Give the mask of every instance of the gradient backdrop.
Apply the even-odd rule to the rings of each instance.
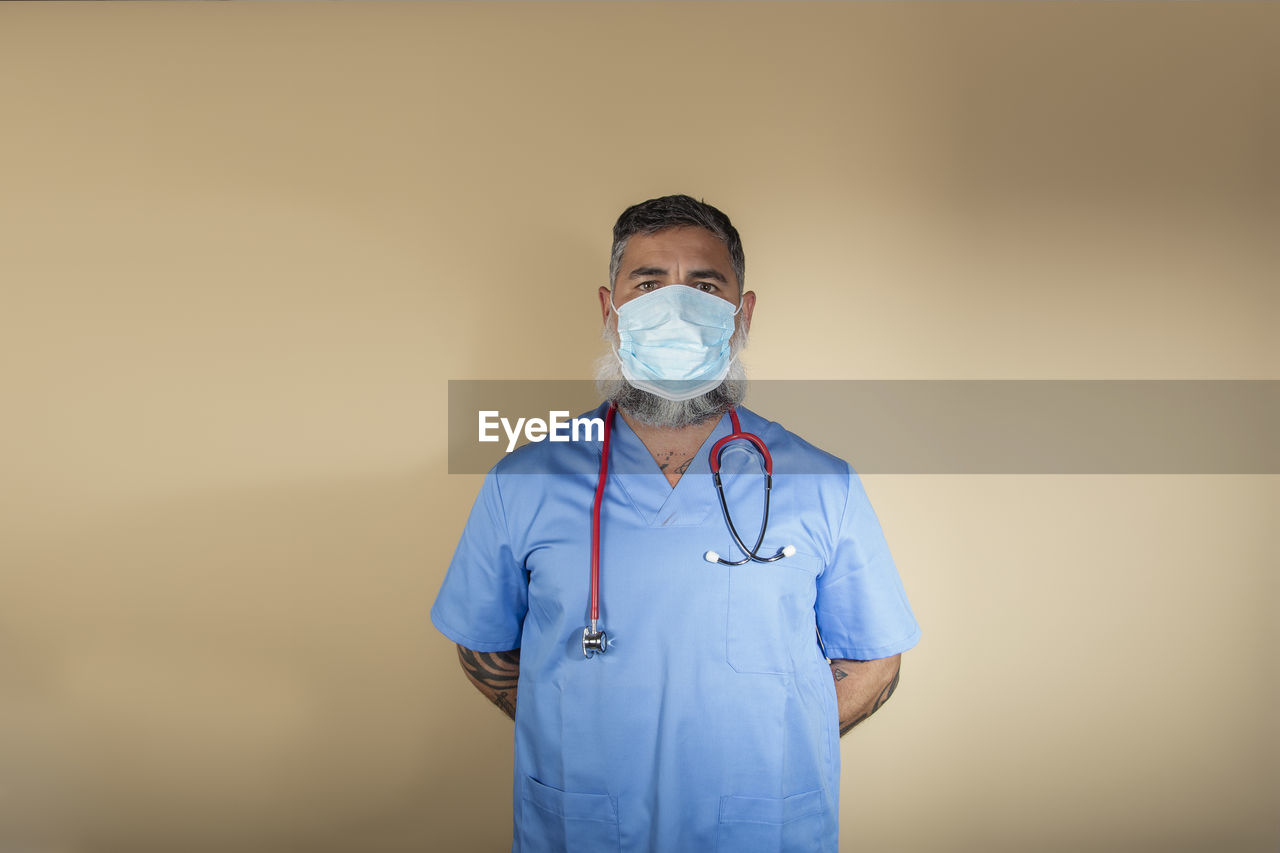
[[[726,209],[745,236],[748,285],[760,294],[748,366],[758,378],[1279,378],[1280,5],[1261,3],[31,3],[0,3],[0,853],[381,853],[503,850],[509,842],[511,725],[470,688],[426,616],[480,478],[446,474],[447,379],[584,377],[600,346],[595,288],[605,281],[610,225],[626,204],[686,191]],[[842,851],[1275,851],[1280,835],[1276,476],[874,476],[865,479],[925,633],[889,706],[843,741]]]

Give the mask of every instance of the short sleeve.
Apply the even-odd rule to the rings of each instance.
[[[816,611],[818,628],[827,656],[832,659],[871,660],[892,656],[913,647],[920,639],[920,630],[907,600],[903,586],[878,520],[857,474],[850,467],[846,501],[836,537],[831,561],[818,580]]]
[[[445,636],[464,647],[481,652],[504,651],[519,647],[528,598],[527,575],[513,553],[498,478],[493,470],[485,478],[430,614],[434,626]]]

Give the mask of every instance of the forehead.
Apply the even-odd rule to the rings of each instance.
[[[727,245],[709,230],[694,226],[680,226],[666,229],[649,234],[634,234],[629,238],[622,259],[620,273],[625,276],[630,269],[640,266],[669,264],[710,266],[735,279]]]

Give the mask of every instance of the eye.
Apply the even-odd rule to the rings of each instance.
[[[716,285],[710,282],[699,282],[695,284],[696,288],[704,292],[712,293],[719,289]]]
[[[648,291],[660,285],[659,282],[652,280],[640,282],[636,288],[642,291]]]

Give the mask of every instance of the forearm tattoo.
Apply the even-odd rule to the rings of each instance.
[[[520,649],[498,652],[477,652],[458,645],[458,653],[460,662],[466,674],[504,713],[514,718],[518,684]]]
[[[860,716],[848,723],[841,722],[840,735],[844,735],[857,725],[866,719],[882,706],[894,692],[899,681],[901,667],[900,663],[890,683],[881,691],[872,707]],[[837,681],[841,680],[849,674],[837,666],[832,666],[833,678]]]
[[[492,698],[495,705],[514,720],[515,712],[515,706],[512,700],[507,698],[507,692],[503,691],[501,692],[496,692]]]

